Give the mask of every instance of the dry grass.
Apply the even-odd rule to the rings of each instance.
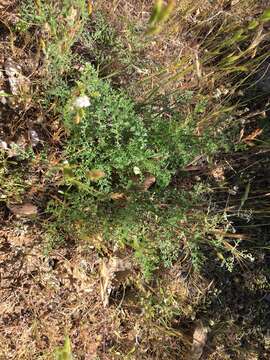
[[[231,72],[231,68],[226,69],[218,66],[215,53],[223,43],[233,36],[236,31],[253,19],[260,15],[267,5],[267,1],[219,1],[215,2],[205,1],[176,1],[175,9],[172,16],[158,35],[149,36],[145,35],[150,17],[152,4],[147,1],[135,2],[122,0],[113,2],[113,6],[106,2],[98,1],[95,5],[96,11],[100,11],[107,16],[110,24],[117,32],[126,45],[127,51],[136,53],[136,48],[140,43],[140,48],[138,56],[139,63],[134,65],[130,77],[125,80],[129,82],[127,88],[140,100],[145,101],[150,96],[167,93],[172,93],[180,89],[200,89],[211,94],[220,84],[224,84],[224,75]],[[123,75],[122,82],[126,79]]]

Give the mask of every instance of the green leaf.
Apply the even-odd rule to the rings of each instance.
[[[233,40],[237,41],[237,40],[241,39],[241,37],[244,32],[244,30],[242,29],[240,29],[234,34],[233,39]]]
[[[234,63],[241,58],[242,54],[234,55],[234,53],[233,53],[229,55],[228,55],[225,60],[225,64],[228,65],[226,64],[230,64],[230,65]]]
[[[167,21],[171,14],[175,6],[175,1],[173,0],[169,0],[167,5],[163,7],[159,14],[158,13],[158,17],[157,21],[158,23],[163,22],[163,23]]]
[[[239,210],[242,209],[242,208],[247,200],[248,200],[249,195],[250,191],[251,184],[249,180],[249,183],[246,185],[245,192],[241,200],[241,202]]]
[[[163,0],[156,0],[149,22],[150,25],[154,25],[157,21],[159,17],[163,7]]]
[[[12,95],[5,92],[1,90],[0,93],[0,97],[8,97],[12,96]]]
[[[257,20],[253,20],[249,23],[248,28],[250,30],[252,30],[256,28],[257,26],[258,28],[259,22]]]
[[[67,338],[66,336],[65,341],[63,347],[56,350],[55,354],[56,358],[56,360],[73,360],[71,346],[71,342],[68,336]]]
[[[262,15],[260,19],[263,21],[269,21],[270,19],[270,9],[269,9],[265,10],[265,11]]]
[[[71,168],[67,167],[65,167],[64,166],[63,171],[64,176],[72,178],[75,176],[74,173],[74,172]]]
[[[244,29],[241,29],[237,31],[234,35],[231,40],[231,44],[236,43],[234,42],[239,42],[245,40],[247,37],[248,36],[244,34]]]
[[[149,23],[149,28],[146,35],[150,35],[157,34],[162,30],[162,26],[169,18],[175,6],[175,0],[168,0],[168,1],[167,5],[163,4],[163,0],[156,0],[151,17]]]

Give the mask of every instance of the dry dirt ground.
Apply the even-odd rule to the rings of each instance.
[[[71,337],[78,359],[94,359],[97,352],[104,354],[110,341],[111,325],[112,320],[110,310],[103,308],[100,292],[99,271],[99,263],[94,251],[80,247],[71,247],[51,253],[45,257],[43,236],[38,225],[40,214],[40,198],[42,183],[39,169],[35,169],[28,175],[22,164],[22,177],[29,178],[29,189],[23,200],[38,204],[38,214],[35,220],[15,215],[6,205],[6,199],[1,198],[0,207],[0,323],[0,359],[51,359],[54,349],[61,344],[66,334]],[[37,69],[35,62],[35,54],[27,49],[27,38],[25,44],[18,44],[12,35],[10,27],[17,21],[17,1],[0,0],[0,86],[2,91],[12,91],[7,72],[7,61],[9,61],[18,69],[18,73],[23,73],[28,84],[34,81]],[[37,108],[33,108],[31,100],[24,99],[23,104],[0,102],[0,137],[2,145],[14,143],[22,147],[31,144],[31,131],[39,135],[39,141],[43,141],[47,135],[41,112]],[[9,177],[1,181],[1,195],[9,184]],[[17,154],[9,154],[10,159]],[[104,355],[104,359],[111,358]],[[4,167],[3,161],[0,166]]]
[[[79,359],[92,359],[98,350],[105,351],[111,322],[109,311],[102,306],[99,290],[100,286],[97,274],[98,260],[93,252],[79,247],[57,252],[45,257],[40,234],[30,222],[15,221],[6,227],[4,225],[0,233],[1,248],[1,284],[0,349],[1,359],[29,359],[50,358],[53,349],[63,341],[63,336],[68,333],[71,337]]]

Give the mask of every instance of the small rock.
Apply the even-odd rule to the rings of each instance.
[[[0,141],[0,148],[4,150],[8,150],[8,146],[6,142],[1,140]]]
[[[15,205],[9,205],[8,207],[11,212],[15,215],[21,217],[29,217],[34,216],[38,214],[38,207],[30,203],[23,203],[25,204]]]
[[[7,103],[6,94],[4,91],[0,90],[0,102],[4,105],[8,104]]]
[[[140,175],[141,173],[141,171],[139,167],[135,166],[133,169],[134,174],[136,175]]]
[[[4,74],[1,68],[0,69],[0,104],[1,102],[4,106],[7,102],[6,95],[7,95],[5,91],[4,92],[5,86],[5,79]]]

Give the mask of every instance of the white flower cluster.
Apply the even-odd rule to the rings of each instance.
[[[75,108],[79,109],[84,108],[86,108],[90,106],[91,104],[88,96],[84,95],[83,96],[77,97],[74,102],[73,104]]]

